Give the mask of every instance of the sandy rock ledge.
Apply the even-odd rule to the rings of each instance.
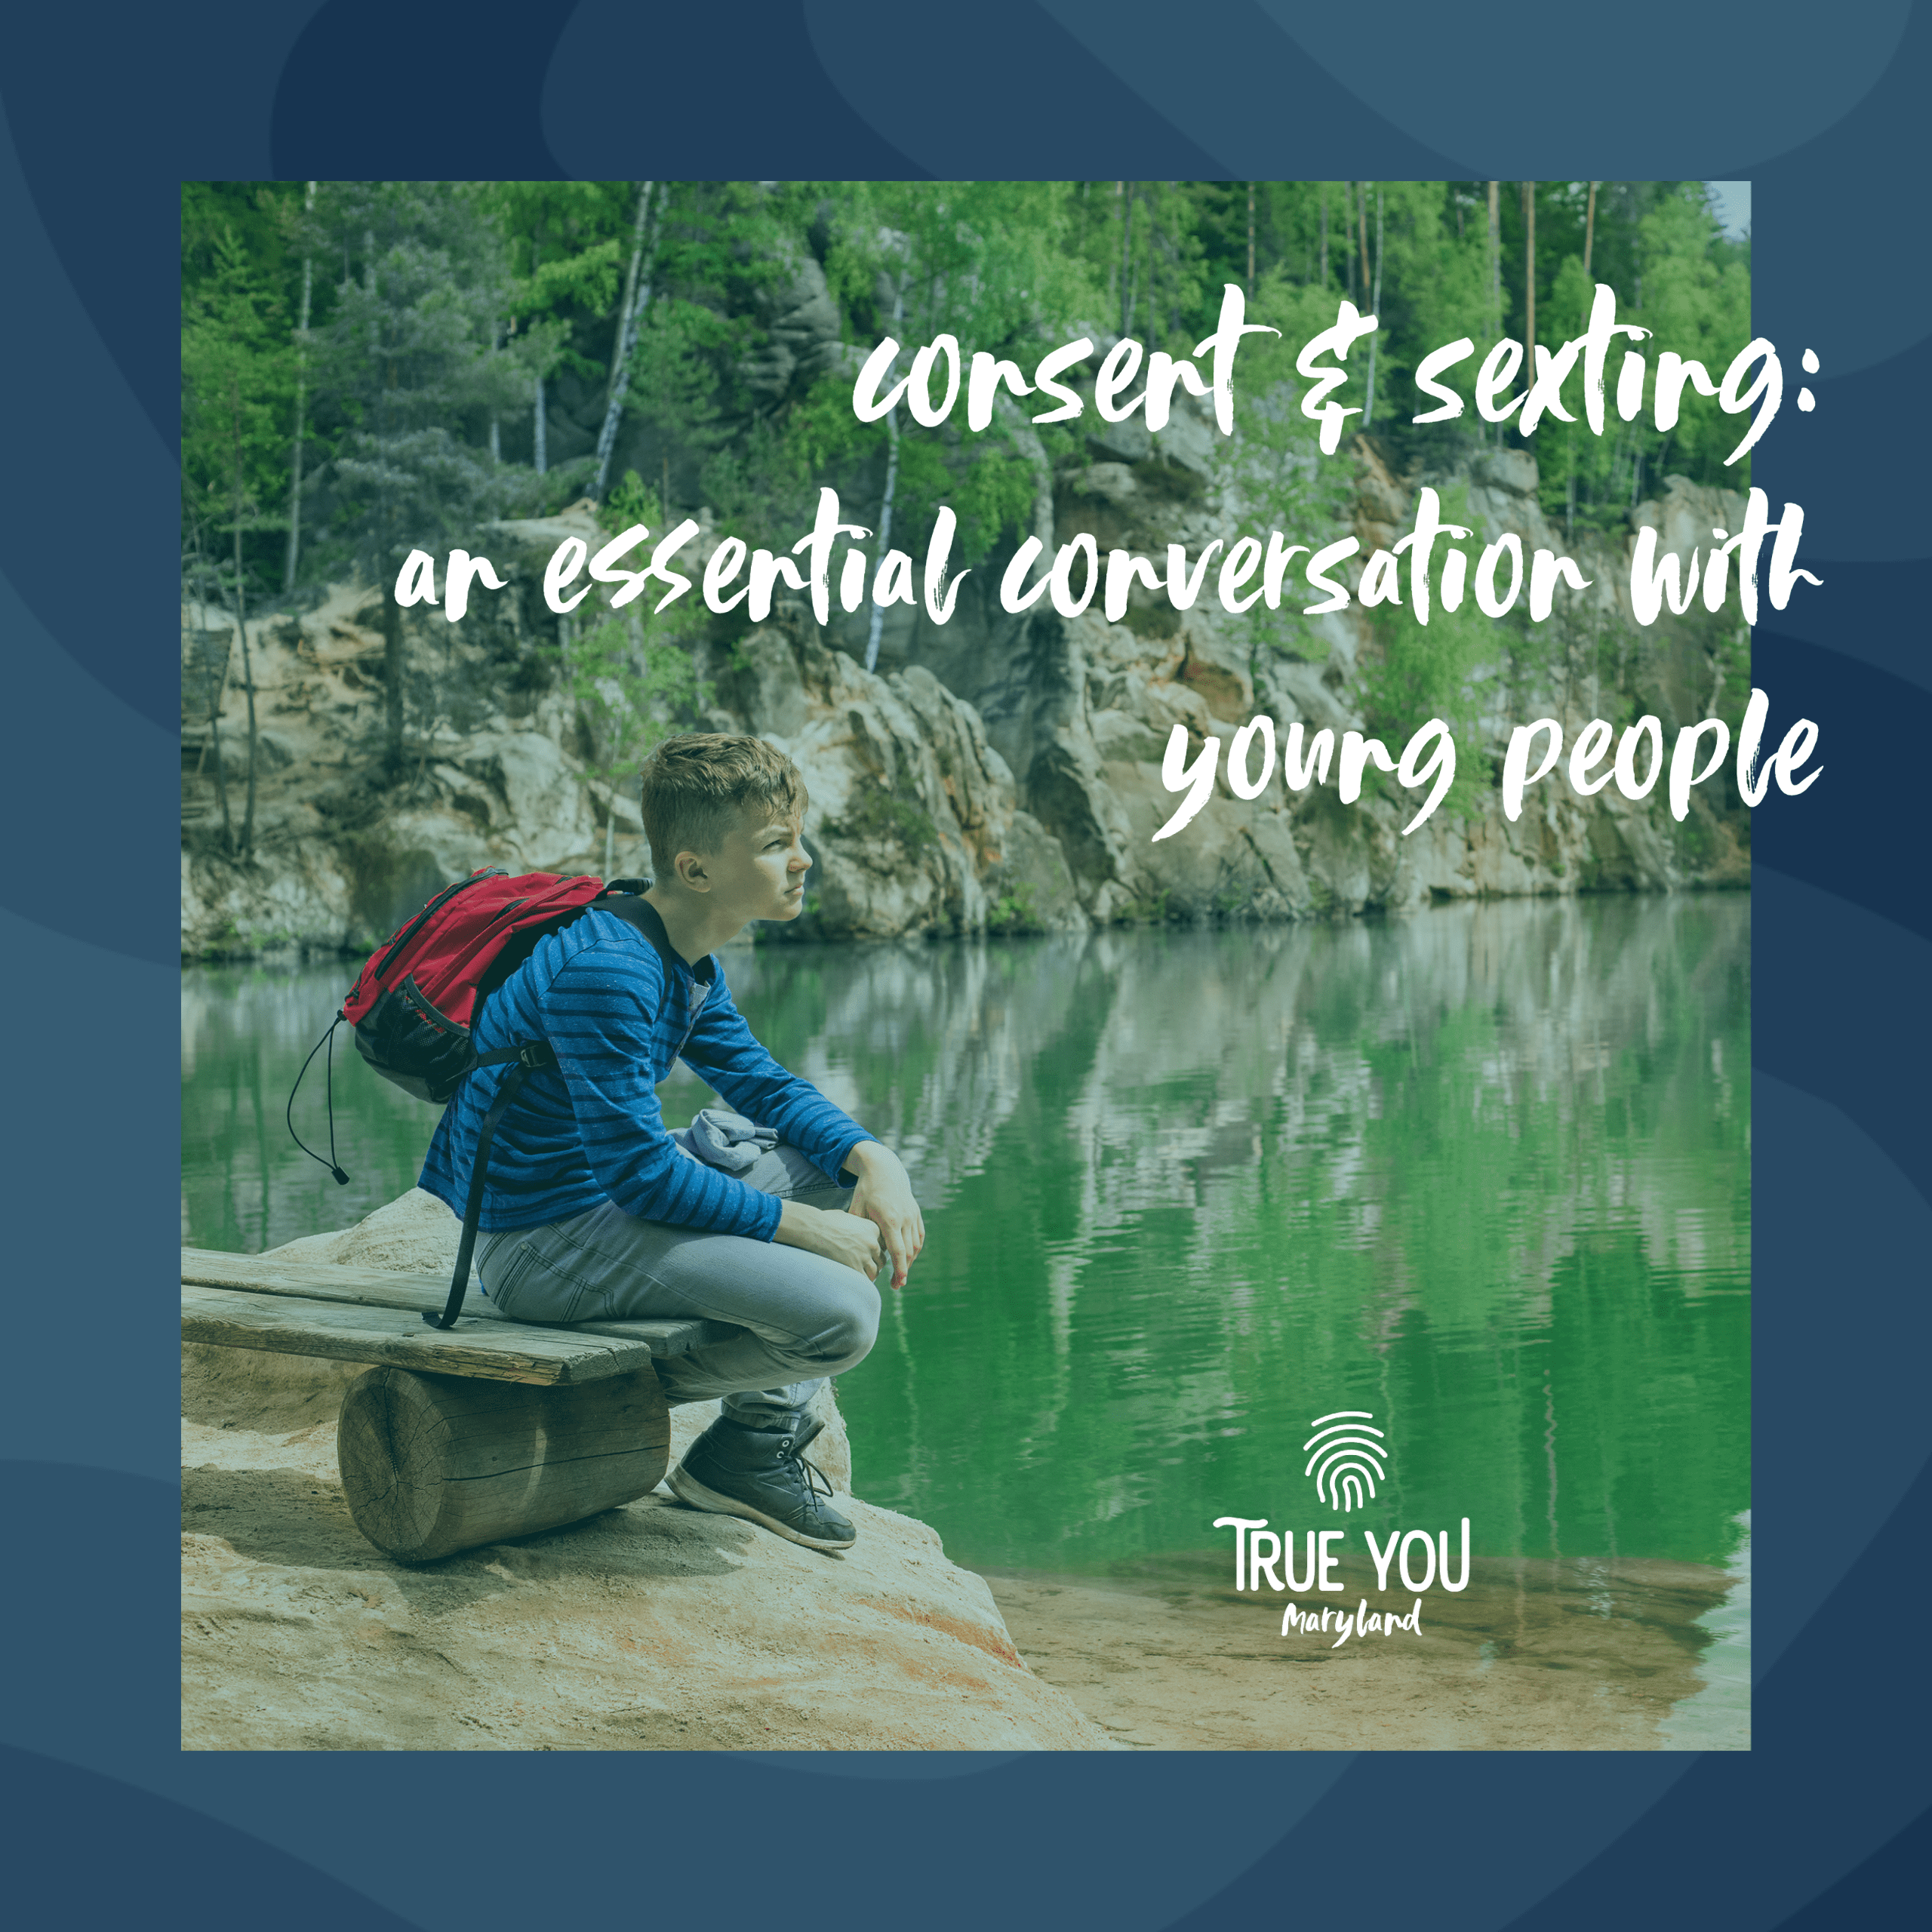
[[[384,1558],[354,1527],[336,1473],[334,1409],[353,1366],[226,1349],[183,1350],[183,1746],[189,1749],[1109,1749],[1108,1735],[1021,1661],[983,1580],[952,1564],[929,1527],[840,1494],[860,1540],[843,1556],[810,1552],[741,1521],[688,1510],[664,1490],[580,1524],[408,1569]],[[441,1205],[412,1195],[343,1233],[291,1244],[303,1259],[432,1270],[455,1226]],[[850,1482],[850,1452],[828,1389],[815,1457],[842,1493]],[[707,1418],[706,1405],[674,1411],[674,1456]]]

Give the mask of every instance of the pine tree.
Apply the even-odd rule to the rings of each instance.
[[[498,343],[498,319],[512,305],[508,251],[478,193],[462,184],[385,183],[333,187],[321,217],[336,235],[346,268],[329,333],[318,349],[318,383],[349,425],[331,467],[332,535],[346,544],[359,571],[381,588],[385,656],[385,764],[393,775],[403,764],[408,678],[405,613],[395,598],[395,579],[411,550],[472,546],[479,525],[504,512],[514,494],[510,472],[492,463],[479,438],[491,412],[507,408],[530,380],[528,354]]]
[[[184,295],[183,435],[184,507],[199,582],[187,587],[190,594],[203,598],[211,582],[228,611],[240,651],[248,722],[244,817],[238,839],[227,824],[225,778],[217,777],[223,804],[225,843],[242,857],[252,851],[256,802],[258,735],[248,611],[253,570],[248,555],[248,536],[274,522],[262,517],[261,506],[281,497],[287,406],[294,388],[294,361],[279,292],[231,228],[214,238],[210,272]],[[220,557],[201,537],[206,528],[227,531],[226,555]]]

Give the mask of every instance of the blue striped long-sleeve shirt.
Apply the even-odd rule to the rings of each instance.
[[[550,1043],[558,1066],[533,1072],[495,1134],[479,1226],[488,1232],[545,1225],[611,1201],[641,1219],[771,1240],[780,1221],[780,1200],[683,1154],[665,1129],[654,1088],[670,1072],[689,1010],[692,971],[680,960],[669,976],[657,949],[629,922],[594,909],[561,931],[545,936],[528,960],[485,1001],[472,1032],[479,1052],[540,1038]],[[805,1081],[780,1066],[736,1010],[714,955],[714,983],[681,1056],[730,1106],[797,1147],[835,1177],[853,1146],[872,1137]],[[462,1215],[481,1121],[511,1069],[500,1065],[472,1072],[446,1108],[429,1149],[419,1184]]]

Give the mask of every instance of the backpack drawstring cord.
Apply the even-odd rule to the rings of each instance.
[[[285,1117],[291,1135],[300,1150],[327,1168],[338,1185],[347,1186],[351,1178],[337,1161],[333,1115],[332,1071],[333,1036],[345,1016],[339,1011],[323,1037],[316,1042],[305,1061],[291,1092]],[[325,1059],[325,1091],[329,1131],[329,1155],[326,1160],[307,1146],[294,1128],[292,1116],[293,1103],[315,1054],[328,1047]]]

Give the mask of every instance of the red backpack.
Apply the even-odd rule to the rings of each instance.
[[[339,1185],[351,1179],[335,1161],[332,1103],[332,1041],[337,1025],[350,1023],[358,1052],[374,1070],[417,1097],[438,1105],[450,1100],[469,1073],[481,1067],[517,1062],[485,1116],[478,1137],[456,1266],[443,1314],[424,1314],[424,1322],[445,1330],[454,1325],[463,1303],[494,1134],[531,1070],[557,1064],[547,1041],[538,1039],[478,1053],[470,1032],[481,1001],[528,958],[545,934],[563,929],[595,904],[635,925],[659,952],[669,971],[676,957],[657,912],[641,896],[651,881],[537,873],[513,877],[494,867],[482,869],[443,890],[368,961],[325,1037],[310,1053],[289,1098],[288,1124],[298,1147],[328,1167]],[[331,1150],[327,1161],[301,1142],[293,1128],[292,1103],[309,1063],[326,1044]]]

